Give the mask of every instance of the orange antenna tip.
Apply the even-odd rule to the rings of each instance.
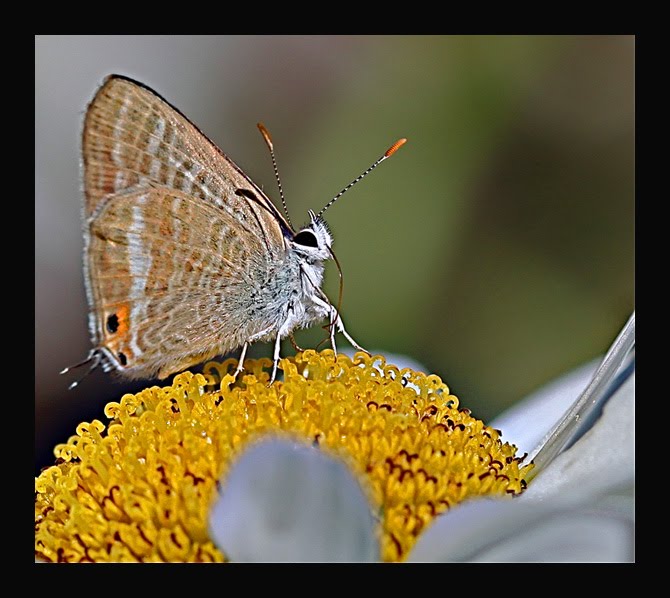
[[[271,150],[273,150],[273,145],[271,137],[269,132],[262,123],[258,122],[257,126],[259,130],[263,136],[267,145],[268,145]]]
[[[385,158],[387,158],[394,154],[399,148],[407,142],[407,138],[401,138],[392,145],[384,154]]]

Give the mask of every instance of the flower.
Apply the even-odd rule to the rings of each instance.
[[[204,375],[181,374],[170,387],[148,389],[106,406],[112,421],[106,430],[100,422],[79,425],[78,434],[56,448],[57,462],[36,479],[36,557],[46,560],[232,561],[634,561],[634,456],[635,320],[633,315],[597,370],[592,365],[552,385],[498,421],[522,448],[537,445],[527,460],[493,428],[471,417],[439,378],[387,365],[383,357],[347,356],[307,351],[282,362],[285,380],[267,387],[269,360],[247,361],[248,373],[236,380],[228,373],[237,362],[208,363]]]
[[[291,516],[308,514],[315,502],[338,509],[352,526],[340,528],[346,540],[350,528],[366,558],[389,561],[404,560],[421,533],[435,517],[467,498],[482,495],[513,496],[521,493],[531,466],[522,464],[512,445],[502,442],[499,431],[472,417],[439,378],[385,364],[384,358],[357,353],[353,359],[327,351],[306,351],[282,362],[284,380],[267,386],[269,360],[246,361],[246,373],[235,380],[229,373],[237,361],[206,364],[203,374],[182,373],[171,386],[150,388],[107,405],[105,413],[112,420],[106,428],[100,421],[79,425],[76,435],[54,449],[58,460],[36,478],[36,557],[53,561],[221,561],[236,551],[220,541],[221,527],[210,522],[210,513],[221,513],[221,504],[254,502],[252,494],[240,497],[231,487],[251,487],[273,502],[276,527],[287,526]],[[295,554],[299,560],[358,560],[359,552],[350,552],[344,540],[344,550],[334,555],[329,552],[292,553],[286,541],[266,558],[277,561]],[[267,465],[260,476],[240,477],[234,472],[247,461]],[[307,534],[318,534],[320,521],[332,539],[334,531],[328,520],[315,514]],[[268,520],[259,515],[254,519],[237,521],[250,530]],[[299,482],[312,482],[313,492],[304,499]],[[274,496],[267,496],[262,484],[281,487]]]

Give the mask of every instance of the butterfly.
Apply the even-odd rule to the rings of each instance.
[[[242,371],[248,345],[258,341],[274,341],[273,366],[270,383],[275,380],[280,356],[280,341],[299,329],[327,319],[330,324],[330,343],[336,352],[335,333],[339,330],[355,348],[363,350],[346,331],[338,310],[322,290],[325,260],[333,258],[332,237],[321,215],[339,196],[399,148],[406,140],[398,140],[385,154],[327,204],[318,214],[310,210],[308,224],[294,231],[281,193],[286,219],[263,191],[182,113],[148,87],[123,75],[108,76],[87,108],[83,129],[84,227],[84,272],[89,311],[89,326],[93,347],[86,360],[63,371],[91,362],[89,372],[99,365],[131,378],[163,378],[214,357],[242,348],[235,375]],[[272,141],[265,127],[258,125],[269,148],[277,172]]]

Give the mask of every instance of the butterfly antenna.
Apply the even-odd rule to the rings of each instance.
[[[289,225],[293,228],[288,211],[284,196],[279,174],[273,147],[273,143],[270,135],[268,131],[262,123],[257,123],[257,126],[261,133],[268,147],[270,152],[274,170],[284,211]]]
[[[380,164],[385,160],[390,157],[403,145],[407,142],[407,138],[402,138],[397,141],[377,160],[367,169],[344,188],[332,199],[325,205],[317,215],[319,217],[340,197],[347,191],[367,175]]]

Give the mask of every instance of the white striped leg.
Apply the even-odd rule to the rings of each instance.
[[[233,374],[235,378],[244,370],[243,364],[249,344],[249,342],[245,342],[242,349],[238,362],[238,365],[235,370]]]
[[[337,314],[336,325],[338,329],[345,337],[353,347],[370,355],[369,351],[359,345],[348,333],[345,329],[342,321],[339,315],[334,307],[333,308],[334,315]],[[334,347],[334,340],[333,345]]]
[[[281,336],[278,332],[275,345],[273,360],[273,367],[271,377],[268,386],[272,385],[275,380],[279,361],[280,357],[280,342]]]
[[[313,301],[330,312],[330,321],[335,323],[330,328],[330,336],[331,346],[336,356],[337,354],[337,350],[335,340],[336,329],[343,334],[353,347],[368,354],[371,354],[367,350],[360,346],[348,333],[345,329],[344,325],[335,306],[323,300],[317,296],[312,296]]]
[[[272,325],[253,335],[244,343],[237,367],[234,373],[235,378],[244,369],[243,365],[247,350],[250,344],[263,337],[271,331],[275,327]]]

